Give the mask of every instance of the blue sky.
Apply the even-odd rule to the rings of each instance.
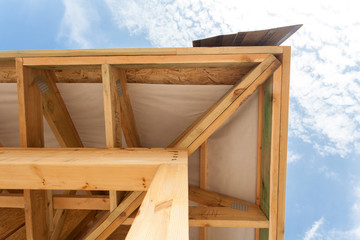
[[[0,0],[0,50],[42,49],[136,47],[182,47],[191,46],[191,40],[210,36],[301,23],[305,25],[297,33],[283,44],[293,46],[292,54],[289,145],[286,217],[286,239],[360,239],[360,101],[360,19],[355,1],[291,1],[245,1],[191,0],[176,0],[172,1],[158,0],[123,1],[109,0],[70,0],[56,1],[34,0],[23,1],[15,0]]]

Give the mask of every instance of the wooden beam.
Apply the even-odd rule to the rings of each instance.
[[[286,182],[287,160],[287,151],[288,129],[289,94],[290,76],[290,70],[291,48],[289,47],[284,47],[284,51],[281,59],[282,63],[281,82],[281,98],[280,137],[279,169],[278,206],[277,229],[277,240],[284,240],[285,226],[285,209],[286,187]]]
[[[257,151],[257,162],[256,183],[256,203],[259,207],[260,206],[261,194],[261,166],[262,146],[262,137],[263,117],[263,86],[261,85],[258,90],[258,133],[257,140],[258,138]],[[259,240],[260,234],[260,229],[256,229],[256,235],[254,239]]]
[[[54,209],[71,209],[92,210],[109,210],[109,197],[105,195],[94,195],[90,196],[82,195],[54,195],[53,197]]]
[[[215,104],[193,124],[168,147],[187,148],[190,155],[226,120],[226,119],[234,113],[237,108],[249,97],[250,97],[255,90],[279,67],[280,63],[274,56],[270,55],[259,65],[250,72],[220,100]]]
[[[121,122],[123,131],[127,146],[130,147],[141,147],[139,136],[136,126],[135,120],[131,104],[129,95],[127,89],[127,79],[125,70],[120,69],[122,70],[119,70],[119,81],[121,89],[120,103],[121,109],[121,117],[122,121]]]
[[[56,85],[57,78],[54,72],[50,70],[43,70],[40,76],[35,79],[35,83],[37,84],[41,92],[43,111],[44,116],[53,132],[59,143],[63,147],[83,147],[83,145],[76,129],[74,125],[60,93]]]
[[[17,194],[1,193],[0,196],[0,208],[24,208],[24,195],[22,194]]]
[[[269,198],[270,200],[270,167],[271,149],[272,111],[272,105],[273,83],[273,79],[271,76],[264,84],[262,88],[263,92],[263,113],[262,140],[261,163],[261,188],[260,209],[264,212],[265,216],[269,219],[270,205]],[[269,229],[260,229],[259,236],[259,240],[269,240]]]
[[[91,239],[105,239],[113,233],[132,213],[134,211],[139,207],[145,196],[145,192],[132,192],[111,212],[109,212],[100,219],[99,219],[98,223],[93,226],[85,237],[84,239],[90,240]]]
[[[235,67],[231,68],[207,67],[196,68],[192,67],[182,68],[125,68],[128,83],[166,84],[209,85],[217,85],[226,84],[233,85],[247,73],[251,68],[251,66],[247,67]],[[82,69],[66,69],[54,70],[58,83],[102,83],[102,73],[100,68],[84,68]],[[16,75],[15,64],[4,67],[3,68],[0,61],[0,83],[16,83]]]
[[[283,47],[277,46],[252,46],[248,47],[228,47],[190,48],[120,48],[98,49],[93,49],[49,50],[28,50],[6,51],[0,51],[0,59],[1,61],[9,59],[27,57],[46,57],[50,56],[55,57],[64,57],[87,56],[117,56],[156,55],[174,55],[213,54],[259,54],[263,53],[268,54],[281,54],[283,51]]]
[[[40,149],[36,148],[28,149],[0,148],[0,155],[0,188],[9,189],[19,189],[23,188],[32,189],[60,189],[64,190],[68,189],[79,190],[104,190],[143,191],[148,189],[150,183],[160,164],[184,164],[187,160],[187,154],[186,150],[172,149],[114,149],[80,148],[53,148]]]
[[[126,239],[128,240],[137,239],[157,239],[155,240],[166,239],[172,240],[181,239],[189,239],[188,208],[188,174],[187,163],[185,164],[179,165],[164,164],[160,166],[158,171],[155,176],[148,191]]]
[[[106,195],[94,195],[90,196],[82,195],[56,194],[58,195],[53,195],[53,205],[54,209],[59,210],[69,209],[90,210],[109,210],[109,197]],[[5,193],[7,194],[2,193],[0,196],[0,208],[24,208],[24,198],[23,194],[13,194]]]
[[[208,140],[207,140],[201,145],[200,150],[200,188],[203,189],[207,189],[207,180],[208,174],[207,176],[208,160],[207,156],[208,150]],[[201,227],[200,230],[200,240],[206,240],[206,229],[205,227]]]
[[[206,190],[192,186],[189,186],[189,200],[199,203],[199,204],[214,207],[231,207],[233,203],[236,203],[241,205],[245,205],[250,209],[257,209],[258,207],[256,204],[250,203],[246,201],[238,199],[221,194]]]
[[[23,61],[24,66],[40,67],[44,68],[49,67],[53,69],[58,67],[62,68],[65,66],[70,67],[89,66],[93,66],[105,64],[110,64],[115,65],[118,67],[132,67],[136,66],[147,67],[198,67],[202,66],[213,67],[224,67],[247,66],[254,66],[265,60],[270,54],[219,54],[217,55],[180,55],[158,56],[110,56],[88,57],[52,57],[24,58]]]
[[[16,59],[16,70],[18,78],[17,86],[18,90],[19,123],[20,133],[20,145],[23,147],[43,147],[44,145],[43,122],[42,117],[41,98],[39,89],[36,86],[34,80],[38,76],[39,72],[23,66],[23,59]],[[27,239],[45,239],[49,238],[53,227],[52,216],[53,215],[52,210],[51,192],[38,190],[36,191],[28,190],[29,188],[24,190],[25,219]],[[23,186],[19,186],[19,188],[27,188],[24,184]],[[14,176],[9,178],[10,181],[14,180]],[[7,168],[6,170],[2,170],[2,172],[9,171]],[[7,187],[0,187],[6,189]]]
[[[273,240],[277,239],[277,228],[278,206],[278,197],[279,175],[279,161],[280,139],[280,120],[281,98],[281,82],[282,66],[274,72],[273,77],[273,84],[272,107],[272,113],[271,148],[270,171],[270,205],[269,228],[269,239]]]
[[[206,227],[204,226],[215,227],[249,227],[254,228],[259,227],[264,228],[268,228],[269,222],[267,218],[256,204],[251,203],[231,197],[191,186],[189,186],[189,200],[199,203],[206,206],[196,207],[190,207],[190,213],[189,217],[191,226]],[[240,206],[242,210],[236,209],[235,206]]]
[[[260,209],[258,208],[253,211],[244,211],[235,209],[228,207],[205,207],[202,206],[198,207],[190,207],[189,212],[189,222],[190,226],[201,227],[224,227],[257,228],[269,228],[269,221]]]
[[[121,121],[120,112],[119,97],[116,82],[119,78],[118,74],[117,69],[108,64],[103,64],[102,67],[103,91],[104,105],[105,127],[106,145],[109,148],[121,147],[121,138],[122,140],[121,131]]]

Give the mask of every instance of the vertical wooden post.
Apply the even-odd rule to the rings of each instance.
[[[261,185],[260,204],[260,208],[269,220],[269,213],[270,205],[269,201],[270,191],[270,168],[271,146],[271,135],[272,127],[271,129],[272,121],[272,105],[273,83],[273,79],[271,76],[263,85],[261,89],[262,91],[263,107],[262,120],[263,122],[261,130],[262,131],[261,165],[261,172],[260,177]],[[259,229],[259,240],[269,240],[269,229]]]
[[[285,225],[285,209],[286,187],[286,182],[287,160],[287,152],[288,130],[288,123],[289,101],[290,73],[291,47],[283,47],[282,64],[282,69],[281,100],[280,137],[280,146],[279,169],[279,186],[278,209],[278,216],[277,223],[278,221],[277,232],[277,239],[282,240],[284,239]]]
[[[262,146],[262,138],[263,118],[263,85],[260,85],[258,89],[258,138],[257,161],[257,168],[256,197],[256,203],[259,207],[260,206],[261,192],[261,166]],[[260,229],[256,229],[256,235],[255,240],[259,240],[260,236]]]
[[[203,189],[207,189],[207,173],[208,163],[207,158],[208,144],[208,140],[207,140],[201,145],[200,150],[200,188]],[[204,227],[200,227],[200,240],[206,240],[206,228]]]
[[[106,130],[106,144],[108,148],[121,147],[122,142],[121,127],[121,118],[119,97],[118,90],[116,84],[117,79],[118,81],[118,73],[117,69],[108,64],[103,64],[102,67],[103,94],[104,102],[105,132]],[[116,191],[109,191],[110,205],[110,211],[112,211],[117,207],[120,202],[121,198],[121,193]]]
[[[19,113],[20,141],[21,147],[44,147],[43,119],[42,112],[42,103],[39,89],[35,84],[34,79],[40,74],[39,70],[32,69],[23,66],[22,58],[17,58],[16,63],[18,95]],[[52,220],[53,215],[52,208],[52,200],[51,191],[37,190],[26,190],[25,188],[24,193],[25,217],[27,239],[49,239],[53,227]]]
[[[270,171],[270,204],[269,227],[269,240],[273,240],[277,239],[277,228],[278,206],[278,197],[279,175],[279,163],[280,141],[280,123],[281,101],[281,80],[282,68],[281,66],[273,73],[273,84],[272,107],[272,122],[271,129],[272,127],[271,142],[271,148]]]

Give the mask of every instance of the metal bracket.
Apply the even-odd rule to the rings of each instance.
[[[118,96],[121,97],[122,95],[122,89],[120,81],[121,80],[117,80],[116,83],[117,90],[118,92]]]
[[[41,93],[44,93],[48,91],[49,89],[48,85],[45,80],[44,80],[42,76],[37,76],[39,77],[36,77],[34,81],[36,85],[37,85],[40,90]]]
[[[239,203],[233,203],[235,202],[231,203],[231,208],[244,211],[248,211],[248,205]]]

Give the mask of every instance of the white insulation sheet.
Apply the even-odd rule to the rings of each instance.
[[[217,85],[179,85],[145,84],[128,84],[128,89],[142,146],[147,147],[166,147],[207,109],[226,93],[231,86]],[[256,92],[209,138],[208,157],[208,189],[214,191],[255,203],[256,197],[256,170],[257,148],[258,102],[258,93]],[[66,105],[85,147],[105,147],[105,131],[103,109],[102,84],[69,83],[71,84],[61,83],[58,86]],[[4,84],[0,85],[0,142],[6,147],[19,147],[19,138],[18,113],[16,84]],[[255,229],[227,228],[207,228],[208,240],[255,239]],[[198,150],[189,158],[189,183],[193,185],[199,185],[199,152]],[[56,139],[44,120],[45,138],[45,147],[59,147]],[[199,239],[199,228],[190,228],[190,239]]]

